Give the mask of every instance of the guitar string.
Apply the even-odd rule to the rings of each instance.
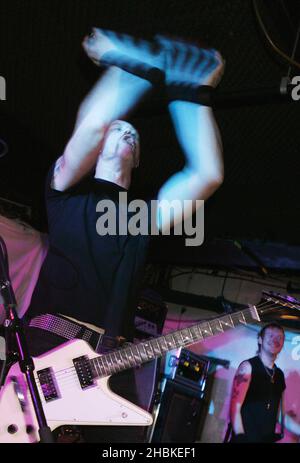
[[[260,310],[261,313],[268,311],[266,310],[271,310],[275,308],[279,308],[283,305],[288,305],[283,303],[278,304],[276,300],[277,305],[272,305],[271,306],[270,301],[266,301],[257,305],[256,308]],[[76,371],[74,366],[66,369],[56,371],[55,374],[58,378],[62,375],[64,375],[63,379],[67,379],[66,372],[70,372],[72,376],[73,377],[77,377]],[[105,368],[111,368],[111,366],[107,366],[109,367],[100,367],[100,372],[102,369],[105,374]],[[235,312],[231,314],[230,313],[231,317],[236,315],[240,312],[244,312],[242,311]],[[208,320],[209,323],[214,323],[212,322],[219,320],[217,319],[213,319],[210,321]],[[264,310],[262,308],[266,307],[267,305],[268,309]],[[155,357],[150,356],[149,361]],[[116,373],[121,370],[116,369],[118,370],[112,374]],[[191,339],[191,343],[194,343],[193,339]],[[192,327],[193,326],[185,328],[188,329]],[[134,366],[129,366],[129,368],[135,366],[133,365]],[[201,321],[199,321],[199,324],[201,324]],[[168,334],[172,335],[172,332]],[[105,377],[109,376],[108,374],[107,376],[103,376]],[[205,323],[205,321],[202,322]]]
[[[74,366],[66,369],[60,370],[54,372],[55,376],[59,379],[60,383],[65,382],[69,379],[70,380],[77,378],[77,374]],[[270,310],[279,308],[283,306],[288,306],[294,304],[290,304],[279,301],[276,300],[276,303],[272,305],[269,303],[272,301],[266,301],[259,304],[255,307],[262,313]],[[104,373],[104,376],[98,376],[98,378],[105,378],[110,376],[110,374],[106,374],[105,368],[111,368],[111,366],[106,367],[100,367],[100,372],[102,369],[102,373]],[[231,317],[236,315],[240,312],[248,309],[244,309],[241,311],[235,312],[231,314],[230,313]],[[209,323],[219,320],[217,319],[208,320]],[[111,373],[114,374],[118,372],[118,371],[122,371],[123,367],[121,369]],[[157,356],[154,356],[150,358],[147,360],[149,361]],[[189,345],[196,341],[191,340],[191,343],[186,345]],[[127,367],[132,369],[135,365]],[[38,377],[37,379],[37,383],[40,384]],[[269,307],[266,309],[261,309],[265,307]],[[193,326],[185,328],[188,329]],[[247,308],[251,310],[251,307]],[[198,322],[201,324],[201,321]],[[172,334],[172,332],[168,334]],[[205,323],[205,321],[202,322]]]
[[[64,384],[68,378],[72,379],[77,377],[76,371],[74,371],[76,367],[70,367],[70,369],[67,369],[62,372],[62,371],[56,373],[55,375],[60,381],[61,383],[63,380]],[[104,368],[100,366],[100,377],[107,377],[110,375],[106,373],[106,369],[110,367],[111,369],[112,365],[107,366],[109,367]],[[119,370],[118,368],[114,368],[117,370],[111,372],[112,374],[116,373],[121,370]],[[129,363],[128,368],[133,367],[135,366],[130,364]],[[151,357],[146,360],[151,360],[152,357],[153,359],[153,355]],[[193,343],[193,337],[190,342]],[[60,378],[63,373],[64,377]],[[101,373],[104,373],[104,376],[101,375]],[[237,314],[232,314],[235,315]],[[122,370],[123,368],[120,369]]]

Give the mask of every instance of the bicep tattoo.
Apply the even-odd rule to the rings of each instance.
[[[250,376],[245,366],[246,365],[241,364],[237,371],[234,379],[232,395],[232,399],[235,399],[240,396],[240,395],[244,388],[242,385],[246,386],[246,384],[248,384],[250,380]]]

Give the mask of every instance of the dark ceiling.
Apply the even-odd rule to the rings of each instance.
[[[78,104],[98,75],[81,50],[81,40],[93,25],[148,38],[159,32],[203,40],[221,51],[226,60],[226,71],[218,92],[239,92],[279,86],[281,78],[288,73],[288,64],[278,58],[268,46],[255,17],[251,0],[47,0],[0,0],[0,75],[5,77],[7,84],[7,102],[0,101],[0,138],[7,140],[10,153],[0,160],[0,195],[33,206],[35,223],[40,227],[45,226],[42,202],[42,186],[44,175],[51,162],[60,155],[71,132]],[[223,137],[225,164],[225,183],[206,206],[206,237],[260,239],[300,244],[300,181],[300,155],[299,104],[287,102],[261,105],[246,105],[234,108],[216,109],[216,116]],[[149,100],[135,116],[134,122],[141,134],[142,146],[142,165],[134,181],[133,189],[147,193],[154,190],[171,174],[182,166],[183,160],[164,106],[151,108]],[[258,4],[267,26],[283,49],[290,55],[299,22],[299,2],[259,0]]]

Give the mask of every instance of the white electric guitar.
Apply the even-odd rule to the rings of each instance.
[[[265,301],[255,306],[207,321],[155,338],[99,356],[82,340],[72,340],[34,359],[35,369],[34,373],[48,425],[52,430],[63,425],[103,425],[148,426],[152,424],[152,417],[149,413],[112,392],[108,384],[109,376],[120,371],[138,366],[164,354],[169,351],[195,343],[241,325],[246,325],[260,320],[262,314],[283,306],[300,310],[300,303],[292,298],[272,293],[265,293]],[[19,365],[15,363],[8,372],[5,383],[0,393],[0,443],[33,443],[39,440],[37,424],[31,398],[24,375],[20,370]]]

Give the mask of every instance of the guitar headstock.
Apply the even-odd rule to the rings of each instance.
[[[293,297],[292,296],[271,291],[263,291],[262,296],[263,302],[258,305],[259,311],[261,314],[274,313],[278,314],[279,318],[288,316],[295,319],[300,318],[300,301]]]
[[[267,300],[269,300],[275,303],[293,308],[300,310],[300,300],[297,299],[291,296],[286,294],[284,296],[283,294],[271,291],[263,291],[263,298]]]

